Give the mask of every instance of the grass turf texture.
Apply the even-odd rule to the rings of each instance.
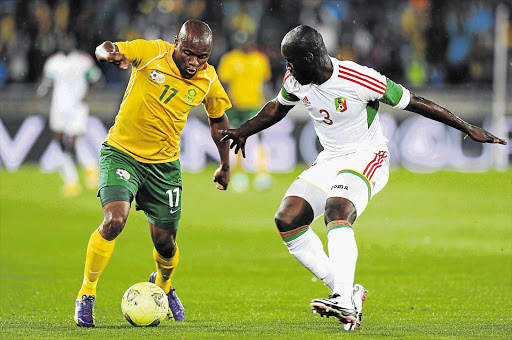
[[[326,319],[310,314],[310,299],[328,296],[328,290],[289,255],[273,225],[273,216],[287,187],[299,172],[275,175],[271,191],[240,194],[217,191],[211,181],[213,169],[198,174],[184,173],[183,215],[178,236],[181,260],[173,282],[186,309],[187,322],[167,321],[155,328],[134,328],[121,316],[120,303],[124,291],[135,282],[145,281],[154,268],[151,240],[143,212],[132,211],[125,229],[117,240],[113,256],[99,282],[95,313],[97,327],[93,329],[78,328],[73,321],[74,300],[81,283],[86,246],[91,233],[102,221],[102,212],[94,191],[85,191],[77,198],[65,199],[60,196],[60,177],[56,174],[43,174],[35,167],[26,167],[15,173],[0,170],[0,339],[163,339],[231,338],[236,339],[302,339],[318,337],[322,339],[356,338],[377,339],[394,337],[402,339],[511,339],[512,332],[512,171],[468,174],[445,171],[431,174],[415,174],[402,170],[393,170],[387,187],[374,198],[367,210],[354,225],[359,251],[356,281],[369,289],[361,330],[346,333],[334,318]],[[325,226],[317,220],[312,226],[322,240],[326,240]]]

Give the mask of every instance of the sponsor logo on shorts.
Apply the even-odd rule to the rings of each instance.
[[[179,211],[181,209],[179,208],[177,209],[173,210],[175,209],[170,209],[170,213],[173,214]]]
[[[348,190],[348,186],[343,185],[339,184],[335,185],[334,184],[331,188],[331,190],[335,189],[339,189]]]
[[[128,181],[131,176],[129,172],[121,168],[117,168],[119,169],[116,169],[116,174],[118,175],[118,179],[122,179],[126,181]]]

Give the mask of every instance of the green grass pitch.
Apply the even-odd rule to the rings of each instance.
[[[0,170],[0,339],[330,339],[351,338],[374,339],[512,339],[512,172],[461,173],[445,171],[428,174],[414,174],[402,169],[393,170],[387,187],[373,199],[368,208],[354,225],[359,251],[356,281],[369,289],[361,330],[354,332],[345,332],[333,318],[321,318],[311,313],[309,303],[311,299],[328,295],[328,290],[289,255],[274,226],[273,216],[286,189],[299,172],[274,175],[274,185],[270,191],[241,194],[217,191],[212,183],[213,167],[201,173],[184,173],[183,215],[178,235],[181,257],[173,282],[186,309],[187,321],[179,324],[171,320],[153,328],[136,328],[129,325],[120,312],[121,296],[130,285],[145,280],[154,269],[151,240],[143,212],[132,211],[124,232],[118,237],[114,254],[99,282],[96,306],[96,329],[80,329],[73,322],[74,300],[81,283],[86,247],[90,234],[102,222],[102,212],[94,191],[85,191],[77,198],[65,199],[60,196],[61,183],[58,174],[44,174],[34,167],[25,167],[14,173]],[[312,226],[322,240],[326,240],[325,226],[317,220]]]

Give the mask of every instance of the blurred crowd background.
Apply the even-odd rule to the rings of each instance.
[[[193,18],[206,21],[214,32],[214,48],[210,61],[216,67],[224,54],[247,41],[256,43],[257,48],[269,57],[273,76],[268,85],[273,91],[279,88],[284,71],[284,63],[279,53],[280,41],[286,32],[299,24],[310,24],[322,33],[330,54],[341,59],[349,59],[374,68],[394,80],[410,87],[439,86],[474,83],[492,85],[495,8],[498,0],[367,0],[265,0],[261,1],[241,0],[208,1],[202,0],[1,0],[0,5],[0,85],[12,83],[33,83],[39,81],[45,59],[57,50],[59,38],[64,32],[72,32],[77,36],[78,48],[93,55],[95,46],[105,40],[119,41],[139,38],[148,39],[160,38],[172,42],[182,23],[188,19]],[[122,75],[114,69],[101,65],[108,86],[122,85]]]

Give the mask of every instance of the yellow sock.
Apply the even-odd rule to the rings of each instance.
[[[109,241],[103,238],[97,228],[91,236],[88,244],[84,275],[82,286],[77,296],[77,300],[81,299],[82,295],[96,295],[96,288],[97,282],[102,272],[106,266],[112,254],[116,240]]]
[[[169,292],[171,285],[171,279],[177,266],[179,262],[179,249],[176,243],[176,251],[174,256],[170,258],[164,258],[158,253],[156,249],[153,250],[153,257],[156,263],[157,275],[155,280],[155,284],[159,286],[167,293]]]
[[[242,154],[240,151],[237,155],[236,153],[236,159],[235,168],[234,166],[233,172],[237,173],[241,173],[245,171],[244,170],[242,163]]]
[[[258,145],[257,167],[257,171],[256,172],[260,174],[264,174],[268,173],[267,158],[267,156],[265,148],[260,144],[261,145]]]

